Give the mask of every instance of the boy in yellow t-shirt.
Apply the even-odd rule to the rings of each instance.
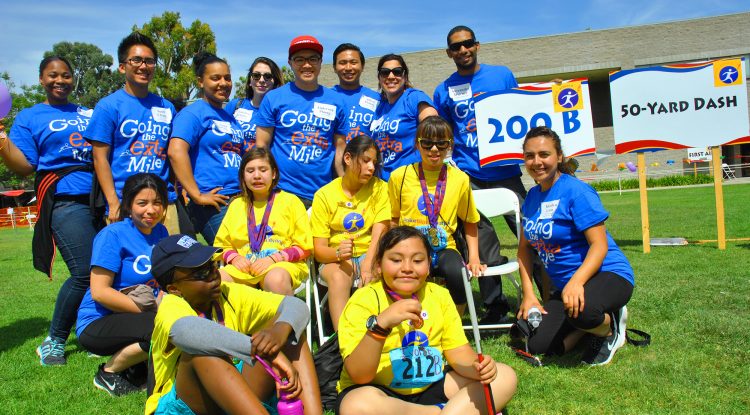
[[[188,235],[174,235],[160,241],[153,249],[151,256],[152,273],[165,294],[155,318],[151,347],[155,386],[146,403],[145,414],[183,414],[224,412],[237,413],[250,410],[256,413],[267,413],[260,402],[272,396],[275,384],[260,365],[252,365],[255,354],[268,360],[290,383],[276,386],[301,399],[307,413],[322,414],[318,383],[311,355],[303,334],[309,318],[309,311],[301,300],[255,289],[244,285],[222,282],[212,258],[218,249],[202,245]],[[238,371],[233,364],[233,358],[247,364]]]

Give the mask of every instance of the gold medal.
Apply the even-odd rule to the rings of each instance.
[[[438,231],[436,228],[431,227],[430,229],[429,227],[428,233],[430,241],[431,244],[436,247],[439,246],[439,242]]]

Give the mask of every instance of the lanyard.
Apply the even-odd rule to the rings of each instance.
[[[381,280],[385,291],[388,295],[394,302],[404,299],[404,298],[393,290],[386,284],[384,280]],[[418,320],[414,322],[412,322],[412,326],[417,329],[420,329],[423,325],[424,321],[421,315]],[[411,298],[418,301],[418,297],[417,297],[416,293],[412,293]]]
[[[225,326],[223,313],[220,306],[218,302],[214,301],[212,304],[213,313],[217,319],[217,323],[223,326]],[[211,316],[207,315],[200,311],[196,310],[198,316],[207,319],[212,320]]]
[[[248,234],[251,250],[252,252],[257,254],[260,251],[266,236],[266,231],[276,192],[272,191],[269,196],[260,227],[256,227],[256,222],[254,212],[254,207],[252,202],[248,210],[248,217],[247,222]]]
[[[418,166],[419,179],[425,205],[429,222],[431,227],[436,229],[438,225],[438,218],[444,197],[447,179],[447,167],[444,163],[441,168],[436,186],[434,198],[434,203],[430,198],[421,161]]]

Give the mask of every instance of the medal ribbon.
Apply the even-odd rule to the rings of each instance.
[[[384,289],[388,295],[394,302],[404,299],[404,298],[393,290],[386,284],[384,280],[381,280],[383,285]],[[422,327],[424,322],[421,316],[416,322],[413,322],[413,327],[419,329]],[[412,293],[412,297],[411,298],[418,301],[418,297],[416,293]]]
[[[255,254],[259,253],[260,251],[266,236],[266,230],[276,193],[274,190],[269,195],[269,196],[260,227],[256,227],[256,222],[254,212],[254,207],[252,203],[248,210],[248,217],[247,222],[248,234],[251,250]]]
[[[212,301],[212,306],[213,312],[217,319],[217,321],[220,325],[224,326],[224,320],[223,313],[220,306],[215,300],[213,303]],[[201,311],[195,310],[197,313],[199,317],[205,318],[211,320],[212,320],[211,316],[207,315],[202,312]]]
[[[422,191],[428,218],[431,227],[437,230],[438,224],[438,219],[440,211],[444,198],[447,179],[447,167],[444,163],[441,168],[436,186],[434,198],[434,203],[430,198],[421,161],[418,166],[419,180]]]

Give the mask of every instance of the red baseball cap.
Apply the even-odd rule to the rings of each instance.
[[[289,48],[289,58],[298,51],[307,49],[315,51],[322,55],[323,53],[323,47],[321,43],[314,37],[309,35],[304,35],[294,38],[291,42]]]

